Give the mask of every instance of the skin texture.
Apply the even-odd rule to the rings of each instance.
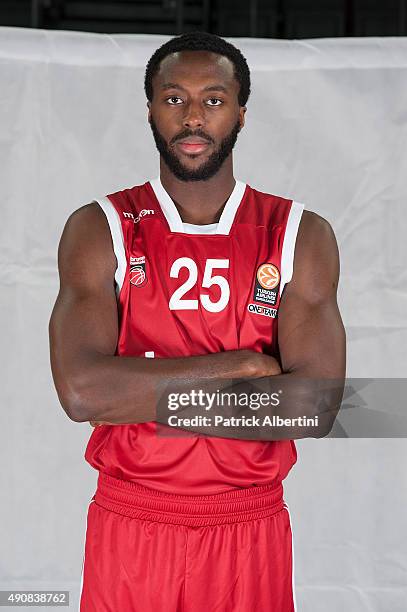
[[[333,379],[339,382],[337,392],[326,397],[329,410],[320,433],[303,428],[287,432],[290,438],[319,437],[329,432],[341,400],[345,370],[345,333],[337,303],[337,289],[339,277],[339,254],[333,230],[327,221],[315,213],[304,211],[297,236],[293,277],[284,289],[279,310],[278,325],[280,360],[248,350],[231,351],[215,354],[172,359],[151,359],[115,356],[118,334],[118,316],[114,282],[116,260],[105,215],[97,203],[90,203],[73,212],[66,222],[59,245],[58,258],[60,289],[49,323],[51,363],[54,381],[62,407],[71,419],[78,422],[90,421],[92,425],[134,423],[156,420],[156,399],[168,383],[175,383],[179,392],[197,388],[210,389],[216,380],[216,388],[222,390],[219,379],[225,379],[225,389],[230,379],[277,381],[287,389],[294,388],[293,381],[303,378],[316,379]],[[183,172],[197,174],[237,124],[243,127],[245,108],[238,105],[239,85],[233,75],[233,66],[229,60],[215,54],[195,51],[174,54],[162,62],[160,70],[153,80],[154,96],[148,107],[148,121],[153,121],[161,137],[178,160]],[[184,181],[175,175],[160,155],[160,174],[163,185],[174,201],[184,222],[202,224],[216,222],[234,186],[232,153],[230,153],[213,176],[205,180]],[[204,135],[211,144],[203,153],[191,155],[181,152],[174,142],[192,134]],[[318,398],[310,391],[297,395],[292,391],[292,403],[300,406],[303,414],[316,414],[313,408]],[[241,432],[230,431],[229,437],[244,437]],[[205,90],[215,85],[225,90]],[[222,100],[223,104],[214,103],[211,99]]]

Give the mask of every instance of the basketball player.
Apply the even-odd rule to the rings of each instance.
[[[289,381],[302,376],[343,379],[345,372],[345,335],[336,299],[339,272],[338,249],[330,223],[293,200],[259,191],[234,177],[232,151],[244,123],[251,78],[245,58],[238,49],[217,36],[195,32],[171,39],[156,51],[148,62],[145,78],[149,122],[160,157],[160,175],[140,185],[111,194],[76,210],[67,220],[59,246],[60,291],[50,321],[51,362],[55,384],[63,408],[74,422],[91,421],[94,426],[84,457],[99,472],[97,490],[89,504],[80,603],[81,612],[290,612],[294,610],[292,539],[289,512],[283,498],[282,482],[297,459],[294,440],[259,441],[190,434],[170,437],[157,435],[156,392],[163,381],[175,382],[186,392],[211,382],[276,377]],[[264,173],[271,171],[265,159]]]

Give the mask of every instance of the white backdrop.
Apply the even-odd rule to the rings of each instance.
[[[95,489],[96,473],[82,459],[91,426],[70,422],[59,405],[49,369],[48,320],[58,291],[57,244],[69,213],[99,195],[141,183],[158,174],[158,157],[148,124],[143,79],[146,61],[166,37],[146,35],[115,36],[0,28],[0,165],[1,181],[0,266],[2,355],[1,360],[1,432],[0,589],[71,589],[72,611],[79,592],[87,504]],[[296,199],[328,219],[336,232],[341,255],[340,306],[348,337],[348,377],[404,377],[406,369],[407,319],[406,247],[407,223],[407,38],[368,38],[283,41],[254,39],[231,39],[244,53],[252,70],[252,91],[244,127],[235,150],[235,176],[261,190]],[[406,509],[405,439],[327,439],[298,441],[299,460],[284,484],[295,536],[295,573],[298,611],[305,612],[405,612],[407,593]]]

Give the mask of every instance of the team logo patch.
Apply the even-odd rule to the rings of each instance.
[[[147,283],[146,266],[145,256],[138,257],[130,257],[130,273],[129,277],[130,283],[137,287],[142,287]]]
[[[273,308],[266,307],[261,305],[250,303],[247,308],[249,312],[253,314],[257,314],[272,318],[276,318],[277,316],[277,309]]]
[[[263,263],[257,269],[253,300],[259,302],[274,306],[276,304],[278,295],[278,289],[280,281],[280,273],[277,267],[271,263]]]

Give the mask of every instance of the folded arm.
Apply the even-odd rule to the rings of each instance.
[[[143,356],[135,357],[115,355],[118,338],[118,313],[114,282],[114,277],[117,264],[112,245],[109,227],[103,212],[97,203],[90,203],[71,214],[63,230],[58,251],[60,288],[49,323],[50,355],[53,378],[62,407],[71,419],[78,422],[101,421],[116,424],[137,423],[155,420],[157,400],[169,384],[177,382],[181,392],[213,385],[214,381],[253,378],[271,375],[280,371],[277,361],[272,357],[248,350],[240,350],[186,358],[147,359]]]

